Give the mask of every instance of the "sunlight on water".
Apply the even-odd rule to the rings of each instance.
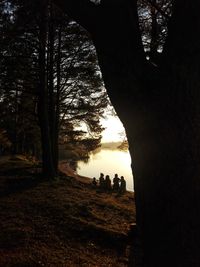
[[[128,151],[113,150],[107,149],[102,149],[97,153],[92,153],[91,155],[88,163],[84,163],[83,161],[79,161],[77,170],[78,174],[89,177],[94,177],[99,178],[100,172],[103,172],[105,176],[106,174],[110,175],[111,181],[113,178],[115,173],[116,173],[120,176],[124,176],[125,179],[127,183],[127,190],[132,191],[133,191],[133,177],[131,167],[131,160],[130,155]]]

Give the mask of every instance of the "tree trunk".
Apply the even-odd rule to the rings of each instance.
[[[48,33],[49,39],[48,49],[49,61],[48,70],[48,74],[49,82],[48,80],[49,94],[49,119],[50,117],[49,124],[51,140],[52,152],[52,153],[55,172],[56,174],[58,170],[58,162],[56,158],[57,150],[57,142],[56,138],[58,138],[56,131],[56,109],[55,105],[56,105],[55,101],[54,84],[54,63],[55,43],[55,26],[54,28],[55,18],[53,5],[51,0],[49,0],[49,29]]]
[[[53,159],[51,141],[49,123],[49,114],[48,91],[47,85],[46,64],[46,53],[47,31],[47,2],[43,1],[41,4],[41,9],[39,27],[39,82],[40,80],[39,87],[39,92],[38,113],[39,119],[41,132],[42,148],[42,153],[43,173],[47,179],[52,179],[55,177],[55,172],[53,163]]]
[[[57,54],[56,71],[57,79],[56,90],[55,103],[56,101],[55,110],[55,127],[54,132],[55,130],[54,147],[54,154],[55,152],[54,158],[55,168],[57,167],[58,169],[59,151],[59,139],[60,121],[60,96],[61,78],[61,43],[62,31],[62,27],[61,25],[59,26],[58,35]]]
[[[160,68],[154,68],[146,63],[142,47],[137,18],[137,7],[135,1],[131,4],[126,1],[110,1],[102,0],[97,12],[95,7],[93,14],[84,20],[84,14],[89,14],[82,9],[82,14],[74,8],[76,2],[80,5],[80,1],[74,1],[71,6],[60,0],[69,12],[84,26],[90,30],[96,47],[104,81],[110,98],[126,130],[132,161],[132,165],[134,176],[134,185],[136,196],[137,222],[143,240],[145,266],[152,267],[167,267],[171,266],[182,267],[197,267],[200,263],[198,251],[200,244],[200,198],[200,163],[200,150],[199,146],[200,130],[200,96],[199,49],[200,45],[199,40],[200,18],[198,14],[199,4],[197,0],[184,2],[179,0],[175,1],[175,7],[169,30],[169,34]],[[82,1],[87,10],[91,10],[91,4],[87,1]],[[93,20],[89,26],[89,19]]]
[[[15,112],[14,125],[14,129],[13,133],[14,131],[13,142],[13,153],[14,155],[20,152],[18,150],[19,147],[18,138],[18,132],[19,114],[18,100],[19,94],[18,90],[16,87],[15,96]]]
[[[169,33],[164,52],[161,66],[162,78],[160,86],[165,92],[165,100],[161,111],[167,122],[167,127],[164,134],[167,137],[171,131],[171,137],[166,144],[168,155],[166,159],[168,170],[168,174],[163,183],[167,184],[168,190],[162,190],[162,197],[161,208],[165,207],[166,212],[163,220],[168,223],[169,234],[166,231],[166,238],[171,241],[175,240],[172,247],[177,261],[177,266],[199,266],[200,262],[200,257],[198,252],[200,245],[200,231],[199,227],[200,221],[200,181],[198,178],[200,174],[200,167],[199,163],[200,157],[200,108],[199,104],[200,100],[200,93],[199,89],[200,83],[200,72],[199,68],[200,54],[199,49],[200,43],[199,39],[200,27],[199,9],[200,5],[199,1],[183,1],[177,0],[174,5],[173,16],[169,26]]]

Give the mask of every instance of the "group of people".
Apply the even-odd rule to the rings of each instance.
[[[108,175],[105,176],[105,178],[103,173],[100,173],[99,182],[99,188],[101,191],[108,192],[115,192],[121,194],[125,193],[126,191],[126,182],[123,176],[122,176],[119,178],[118,174],[115,174],[113,180],[113,185],[111,182],[110,176]],[[94,187],[98,186],[98,182],[96,178],[94,177],[93,176],[92,184]]]

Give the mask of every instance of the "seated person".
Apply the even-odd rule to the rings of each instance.
[[[97,181],[95,177],[94,176],[92,180],[92,184],[95,188],[97,185]]]
[[[119,191],[120,194],[122,194],[126,192],[126,182],[123,176],[121,176],[120,182],[121,180]]]
[[[100,173],[99,181],[99,185],[100,189],[102,189],[103,191],[104,187],[105,179],[104,178],[104,174],[102,173]]]
[[[110,175],[106,175],[105,182],[105,190],[107,191],[111,191],[112,189],[111,184],[111,180],[109,176]]]
[[[119,179],[118,174],[115,174],[114,178],[113,179],[113,190],[114,192],[118,192],[119,188],[119,184],[120,178]]]

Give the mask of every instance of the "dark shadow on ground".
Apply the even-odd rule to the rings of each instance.
[[[25,176],[17,174],[14,177],[9,175],[9,176],[7,175],[5,180],[4,176],[0,177],[1,180],[0,185],[0,196],[1,198],[13,194],[17,193],[22,192],[31,188],[35,187],[40,183],[43,181],[40,174],[37,174],[29,176]]]
[[[0,166],[0,196],[1,198],[13,194],[25,191],[26,190],[32,188],[36,186],[43,181],[41,174],[41,164],[39,163],[34,163],[27,161],[21,159],[13,156],[14,157],[1,157]]]

